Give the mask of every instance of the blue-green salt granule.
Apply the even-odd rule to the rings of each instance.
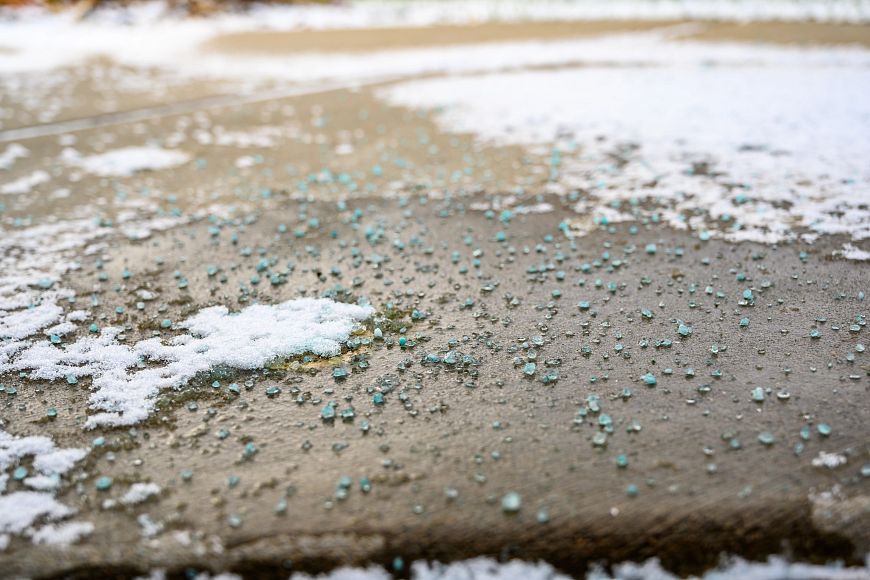
[[[518,513],[522,504],[521,496],[515,492],[510,492],[503,496],[501,504],[502,511],[506,513]]]
[[[775,438],[772,434],[767,432],[764,432],[758,435],[758,440],[762,445],[769,446],[773,445],[775,442]]]
[[[332,421],[335,419],[336,413],[335,409],[332,403],[327,403],[322,409],[320,414],[322,421]]]

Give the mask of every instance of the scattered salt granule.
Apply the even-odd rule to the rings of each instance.
[[[28,193],[35,187],[50,180],[50,175],[46,172],[42,170],[37,170],[29,174],[21,177],[12,181],[9,181],[0,185],[0,194],[11,195],[15,195]]]
[[[259,369],[272,359],[309,352],[322,356],[333,356],[340,353],[342,342],[348,339],[356,323],[369,318],[374,311],[371,307],[339,303],[326,299],[303,298],[274,305],[252,305],[237,313],[231,313],[223,306],[206,308],[178,325],[190,331],[165,343],[158,338],[144,340],[130,347],[115,340],[120,328],[105,328],[99,336],[82,338],[66,346],[55,346],[46,340],[33,344],[4,363],[0,359],[0,372],[31,370],[30,379],[51,380],[90,376],[93,380],[90,407],[101,412],[89,417],[86,427],[130,425],[145,419],[153,406],[155,396],[163,389],[181,387],[195,376],[216,367]]]
[[[130,176],[139,171],[167,169],[187,163],[191,158],[189,154],[176,150],[169,150],[154,146],[121,148],[94,155],[83,157],[76,152],[69,150],[65,152],[64,159],[67,163],[81,168],[93,174],[101,176]]]

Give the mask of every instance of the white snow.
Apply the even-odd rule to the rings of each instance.
[[[817,457],[812,459],[812,465],[815,467],[824,467],[830,469],[835,469],[848,462],[847,457],[841,454],[820,451]]]
[[[412,578],[422,580],[517,580],[521,579],[534,580],[569,580],[568,576],[559,573],[549,564],[542,562],[527,562],[519,560],[513,560],[503,563],[499,563],[489,558],[481,557],[449,564],[431,563],[420,561],[412,563]]]
[[[791,562],[781,557],[770,557],[767,562],[749,562],[735,557],[719,568],[691,578],[707,580],[847,580],[866,580],[870,571],[867,567],[844,567],[838,564],[818,565]],[[517,560],[501,563],[489,558],[482,557],[446,564],[417,561],[411,565],[411,580],[568,580],[568,576],[561,574],[548,564],[543,562],[534,563]],[[680,578],[661,567],[657,560],[651,559],[641,564],[630,562],[615,565],[609,573],[599,567],[594,567],[586,576],[587,580],[676,580]],[[309,580],[313,578],[325,580],[384,580],[392,577],[382,567],[365,568],[339,568],[328,573],[315,576],[299,573],[291,575],[291,580]]]
[[[87,454],[87,450],[72,448],[58,448],[50,438],[43,436],[16,437],[0,429],[0,550],[10,534],[23,534],[32,536],[35,543],[51,542],[68,543],[83,534],[89,524],[72,522],[67,525],[52,527],[48,524],[39,528],[39,520],[50,522],[64,519],[76,511],[58,502],[54,496],[62,476]],[[32,457],[32,474],[24,480],[25,485],[36,491],[17,491],[6,495],[8,476],[7,471],[19,465],[25,457]]]
[[[224,33],[264,30],[294,30],[306,28],[347,28],[475,23],[492,21],[583,20],[592,18],[645,19],[713,18],[719,20],[798,20],[870,22],[870,0],[844,2],[768,0],[763,2],[734,0],[578,2],[464,1],[455,0],[447,2],[367,2],[328,6],[259,7],[245,14],[224,14],[206,19],[162,18],[162,5],[152,4],[152,10],[106,10],[81,23],[71,13],[49,14],[42,10],[19,10],[14,18],[0,19],[0,72],[32,72],[73,65],[97,57],[110,57],[120,64],[141,67],[155,67],[191,75],[237,78],[265,77],[295,79],[369,77],[380,74],[463,67],[465,49],[472,51],[466,70],[481,63],[470,47],[424,51],[404,51],[370,55],[305,56],[259,55],[252,57],[217,55],[203,48],[203,44]],[[527,61],[519,51],[519,60],[496,58],[493,68],[521,65]],[[574,50],[553,58],[565,63],[578,54]]]
[[[17,159],[23,158],[29,156],[29,150],[25,147],[17,143],[11,143],[0,155],[0,169],[5,170],[11,169],[15,163]]]
[[[859,580],[865,579],[870,571],[867,567],[844,567],[838,564],[819,565],[791,562],[781,557],[771,557],[765,562],[751,562],[738,558],[732,558],[725,564],[700,576],[705,580]],[[679,576],[672,574],[661,567],[657,560],[652,559],[642,564],[628,562],[615,566],[612,575],[600,571],[592,572],[587,576],[588,580],[677,580]]]
[[[49,493],[30,491],[21,491],[0,496],[0,534],[10,533],[15,534],[20,534],[28,530],[35,522],[41,518],[52,520],[62,519],[72,514],[74,510],[60,503]]]
[[[35,333],[58,320],[63,312],[62,308],[53,302],[45,302],[38,305],[6,314],[0,317],[0,338],[22,339]]]
[[[295,573],[290,576],[290,580],[359,580],[390,580],[394,577],[379,566],[371,566],[367,568],[359,568],[341,567],[333,570],[328,573],[316,575],[311,575],[304,573]]]
[[[849,243],[843,245],[843,250],[837,253],[846,259],[860,261],[866,261],[870,260],[870,251],[863,250]]]
[[[127,147],[111,150],[103,153],[82,157],[73,150],[67,150],[64,158],[67,163],[77,166],[93,174],[106,177],[113,176],[129,176],[141,171],[167,169],[187,163],[191,159],[190,155],[182,151],[174,150],[169,150],[154,146],[142,146],[140,147]]]
[[[0,372],[28,371],[31,379],[53,380],[63,379],[70,375],[92,377],[91,407],[99,412],[89,418],[86,425],[91,428],[102,425],[130,425],[145,419],[153,405],[155,396],[163,389],[181,387],[198,374],[219,366],[243,369],[259,369],[272,359],[308,352],[323,356],[339,355],[342,342],[347,340],[357,323],[368,318],[373,312],[372,307],[338,303],[327,299],[302,298],[273,305],[253,305],[233,314],[224,306],[206,308],[178,325],[190,332],[175,337],[166,343],[158,338],[143,340],[132,346],[119,343],[115,338],[122,329],[106,327],[98,337],[87,337],[65,346],[56,346],[47,341],[36,342],[0,363]]]
[[[0,429],[0,473],[5,471],[19,462],[22,458],[30,456],[34,457],[33,468],[46,475],[63,475],[78,461],[86,455],[86,451],[82,449],[57,449],[50,438],[42,436],[16,437]]]
[[[32,539],[35,544],[46,544],[66,546],[77,542],[84,537],[89,536],[95,528],[94,524],[90,522],[69,522],[58,524],[49,524],[42,527],[33,534]]]
[[[159,485],[152,483],[134,483],[121,499],[121,502],[126,505],[133,505],[144,502],[149,498],[160,494],[161,490]]]
[[[593,203],[589,211],[601,214],[616,201],[647,197],[659,203],[661,212],[675,227],[725,228],[724,238],[776,242],[796,236],[795,225],[822,234],[849,234],[854,241],[870,237],[870,102],[861,95],[870,94],[870,52],[823,49],[799,50],[764,47],[712,46],[635,36],[635,48],[623,44],[627,36],[589,42],[580,68],[443,77],[395,84],[379,91],[392,104],[436,110],[436,120],[449,131],[477,134],[484,141],[560,148],[561,185],[589,190]],[[696,162],[707,163],[715,175],[692,176],[690,170]],[[610,155],[620,149],[626,152],[627,166],[616,168]],[[606,55],[620,67],[593,64]],[[627,143],[640,148],[626,150]]]
[[[28,193],[35,187],[50,180],[50,175],[46,172],[42,170],[37,170],[29,174],[7,182],[0,186],[0,194],[9,195],[16,195]]]

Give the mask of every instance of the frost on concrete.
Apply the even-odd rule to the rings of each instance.
[[[64,519],[75,513],[73,509],[58,502],[54,496],[60,483],[60,478],[88,453],[85,449],[59,448],[46,436],[16,437],[0,429],[0,549],[9,543],[9,535],[18,534],[29,536],[37,543],[71,543],[94,528],[90,523],[76,522],[60,526],[38,526],[41,521],[52,522]],[[32,458],[32,469],[35,473],[23,479],[23,487],[30,488],[7,493],[9,482],[9,471],[19,466],[25,458]]]
[[[92,378],[91,408],[99,412],[89,417],[86,427],[129,425],[145,420],[154,404],[154,398],[161,390],[181,387],[197,375],[218,367],[241,369],[260,369],[270,360],[309,352],[322,356],[337,356],[357,323],[368,318],[374,312],[371,307],[339,303],[326,299],[303,298],[274,305],[252,305],[235,314],[222,306],[206,308],[179,325],[189,331],[166,342],[159,338],[143,340],[132,346],[122,344],[115,339],[121,328],[105,328],[99,336],[82,338],[66,346],[52,345],[48,340],[35,343],[0,364],[0,372],[28,371],[31,379],[50,380],[65,379],[70,376]]]
[[[165,169],[175,167],[186,163],[191,159],[190,155],[182,151],[165,149],[154,146],[143,146],[141,147],[125,147],[89,156],[82,156],[74,150],[68,149],[64,152],[63,158],[66,163],[79,167],[90,173],[100,176],[109,177],[130,176],[140,171]]]

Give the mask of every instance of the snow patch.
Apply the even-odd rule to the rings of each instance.
[[[870,571],[869,567],[845,567],[838,564],[820,565],[792,562],[781,557],[770,557],[767,562],[751,562],[738,558],[729,559],[728,563],[694,578],[706,580],[841,580],[866,580]],[[420,561],[412,563],[411,576],[412,580],[566,580],[570,577],[559,573],[550,565],[542,562],[536,563],[514,560],[503,563],[483,557],[448,564],[432,563]],[[610,573],[599,567],[594,567],[586,576],[587,580],[678,580],[679,576],[673,574],[663,568],[655,558],[639,564],[631,562],[614,565]],[[383,580],[393,577],[381,567],[364,568],[341,568],[314,577],[301,573],[295,573],[290,576],[291,580],[310,580],[314,578],[325,580]]]
[[[842,250],[834,253],[847,259],[858,261],[865,261],[870,260],[870,251],[863,250],[851,244],[845,244]]]
[[[35,187],[50,180],[50,175],[46,172],[42,170],[36,170],[30,174],[21,177],[17,179],[3,184],[0,188],[0,194],[9,195],[18,195],[28,193]]]
[[[59,524],[49,524],[42,527],[33,534],[32,539],[35,544],[45,544],[67,546],[77,542],[83,538],[89,536],[95,528],[94,524],[90,522],[70,522]]]
[[[8,495],[0,496],[0,533],[20,534],[28,530],[38,519],[43,518],[50,520],[62,519],[74,513],[72,509],[59,503],[50,493],[27,491],[20,491]]]
[[[138,172],[148,170],[159,170],[175,167],[188,162],[191,158],[189,154],[176,150],[169,150],[154,146],[144,146],[140,147],[125,147],[94,155],[83,157],[77,152],[70,150],[65,151],[64,159],[67,163],[81,168],[93,174],[104,177],[117,176],[130,176]]]
[[[598,55],[624,66],[585,66],[568,69],[435,78],[397,84],[382,89],[379,94],[392,104],[436,110],[436,121],[451,132],[477,134],[482,140],[502,144],[522,144],[550,154],[551,169],[562,188],[586,190],[593,214],[634,199],[651,200],[673,227],[720,230],[725,239],[773,243],[797,237],[799,228],[817,234],[847,234],[854,240],[870,238],[870,104],[859,96],[870,92],[870,53],[819,49],[800,51],[766,47],[711,46],[636,36],[632,37],[645,51],[623,45],[625,37],[589,41],[582,61],[593,63]],[[849,251],[848,257],[863,257],[863,252]]]
[[[121,502],[126,505],[133,505],[144,502],[149,498],[160,494],[161,490],[159,485],[152,483],[134,483],[121,499]]]
[[[74,522],[61,527],[37,526],[40,520],[51,522],[69,517],[76,511],[58,502],[54,496],[62,476],[87,454],[87,450],[72,448],[58,448],[50,438],[43,436],[16,437],[0,429],[0,551],[7,542],[10,534],[22,534],[31,536],[36,543],[70,543],[83,534],[88,524]],[[32,468],[37,473],[25,479],[23,483],[37,491],[17,491],[6,495],[7,471],[19,465],[25,457],[32,457]]]
[[[608,55],[594,50],[588,57],[581,47],[595,42],[496,43],[484,46],[442,47],[434,49],[388,51],[366,54],[319,55],[315,54],[220,54],[202,46],[223,34],[266,30],[289,31],[305,28],[424,26],[440,23],[463,24],[494,21],[561,20],[600,18],[665,18],[713,18],[717,20],[762,20],[773,19],[847,21],[870,21],[870,0],[857,0],[847,3],[767,0],[763,5],[781,9],[758,8],[759,2],[724,0],[653,2],[505,2],[487,1],[474,3],[454,2],[392,3],[366,2],[350,6],[310,7],[303,6],[254,8],[246,14],[225,14],[206,19],[155,18],[136,20],[132,11],[106,11],[79,23],[68,13],[53,15],[40,10],[16,12],[17,18],[0,21],[0,49],[0,72],[8,73],[41,71],[80,63],[93,58],[108,57],[122,65],[143,68],[158,68],[194,77],[303,80],[376,78],[380,75],[417,74],[427,71],[490,70],[527,65],[566,63],[593,58],[608,60]],[[635,49],[635,59],[646,60],[644,53]]]
[[[371,316],[373,307],[338,303],[327,299],[302,298],[273,305],[254,305],[232,314],[224,305],[206,308],[178,325],[190,331],[165,343],[160,338],[144,339],[131,347],[115,340],[120,328],[105,328],[98,337],[86,337],[64,346],[53,345],[48,341],[37,342],[0,362],[0,372],[29,371],[30,379],[47,380],[64,379],[69,376],[92,377],[91,408],[100,412],[88,418],[86,427],[130,425],[144,420],[153,406],[155,397],[161,390],[181,387],[198,374],[214,368],[259,369],[273,359],[309,352],[325,357],[337,355],[357,323]]]
[[[13,143],[8,145],[4,152],[0,154],[0,169],[7,170],[11,169],[17,160],[29,156],[29,150],[25,147],[17,143]]]
[[[824,467],[830,469],[835,469],[841,465],[845,465],[848,461],[846,456],[836,453],[831,453],[820,451],[817,457],[812,459],[812,465],[815,467]]]

